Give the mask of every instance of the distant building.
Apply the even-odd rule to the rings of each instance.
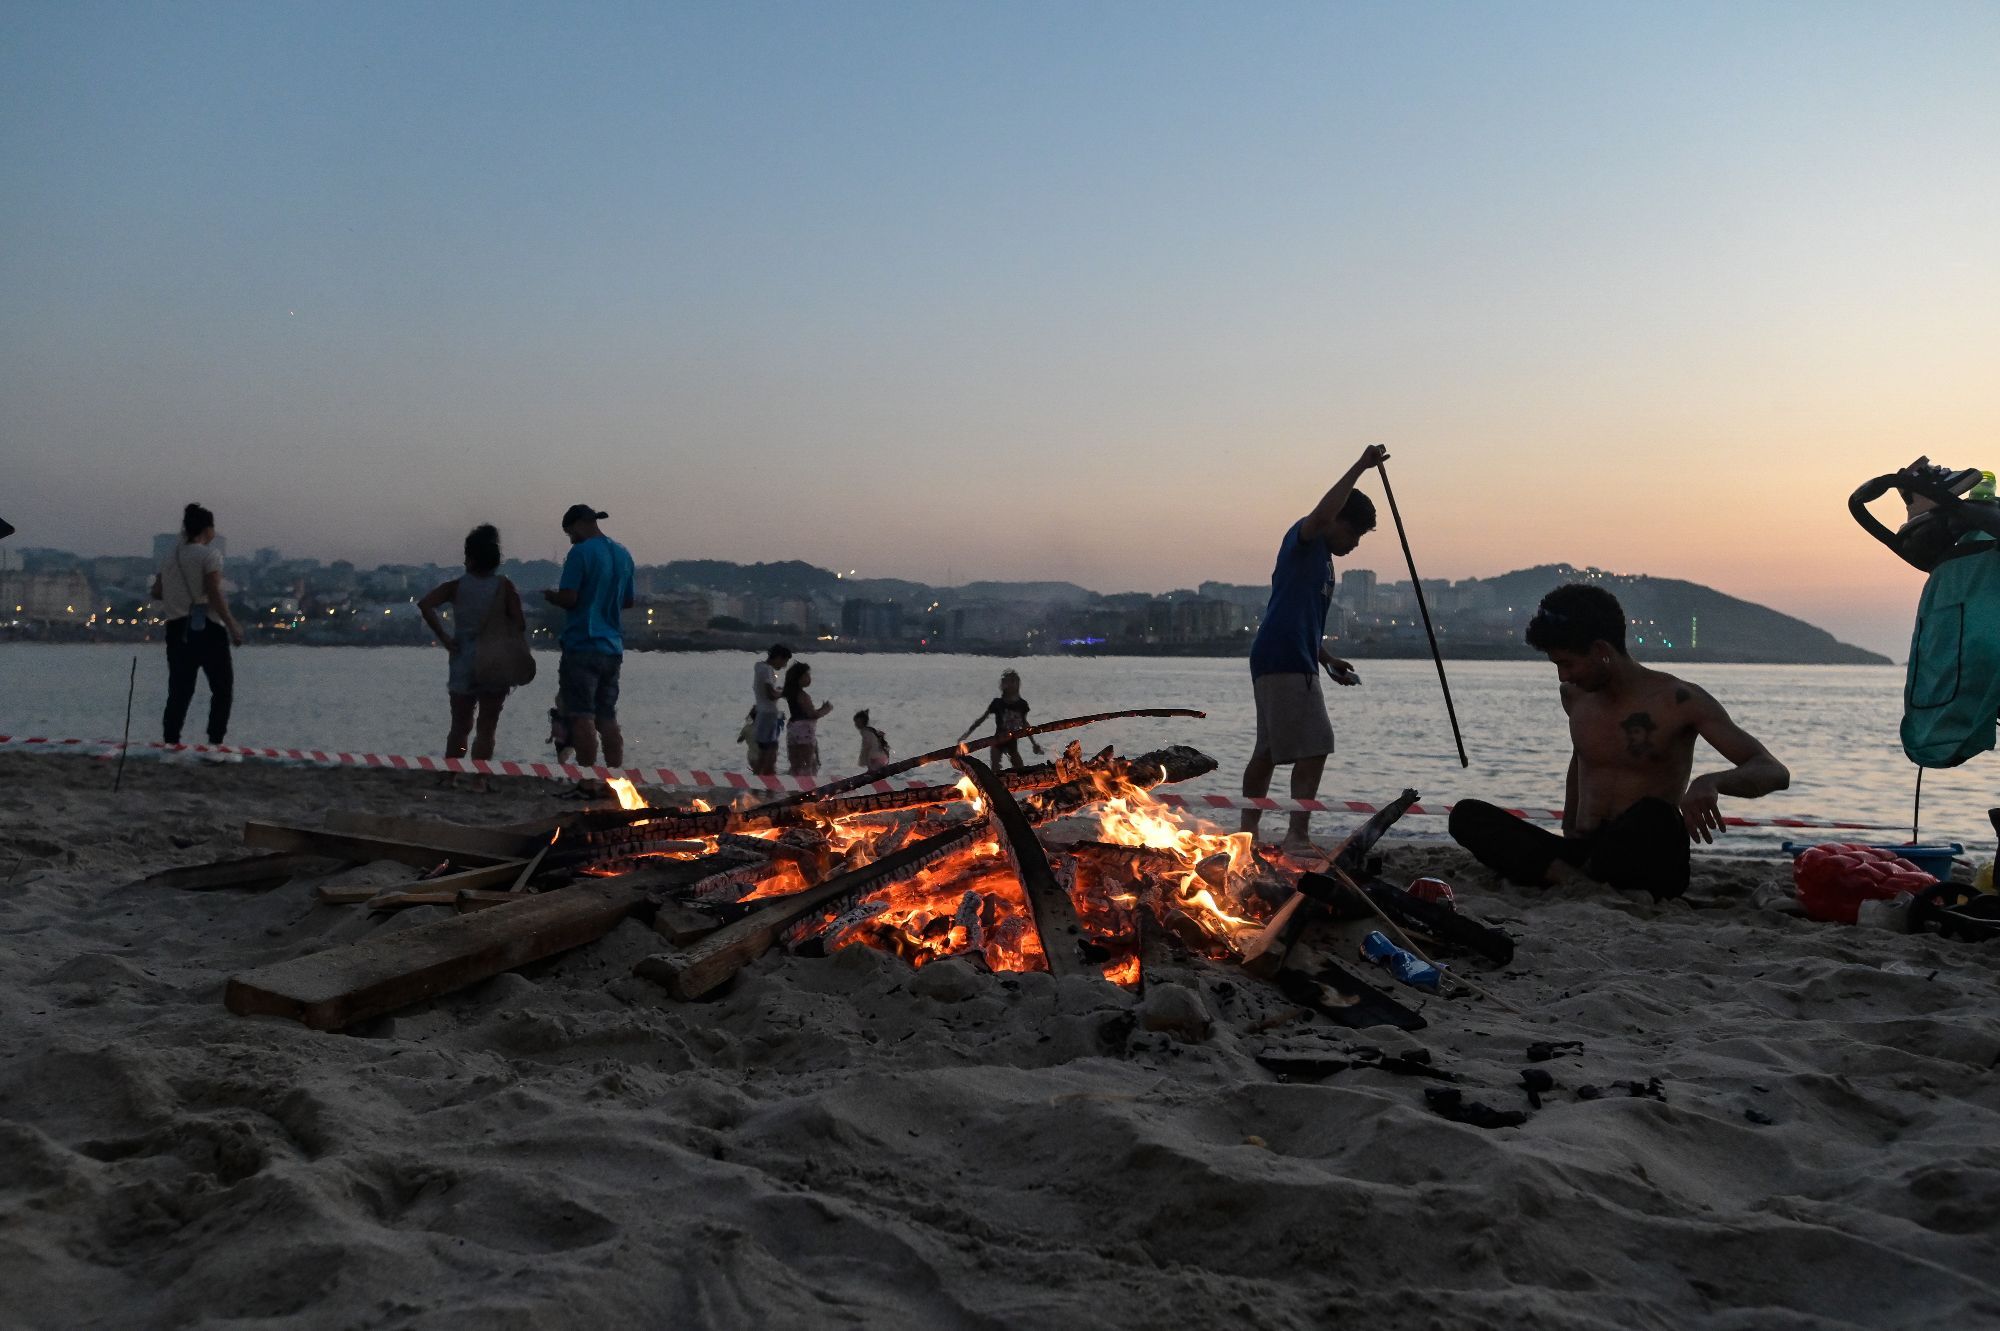
[[[94,609],[95,594],[89,580],[79,571],[62,572],[0,572],[0,614],[26,619],[83,621],[91,616]]]
[[[1375,571],[1363,569],[1350,569],[1341,574],[1337,599],[1350,614],[1363,615],[1374,612],[1378,579]]]
[[[641,617],[646,628],[661,633],[691,633],[705,628],[715,612],[710,599],[706,594],[690,591],[665,591],[636,597],[635,609],[627,612],[628,624]]]
[[[879,641],[900,639],[903,634],[903,619],[901,607],[897,602],[854,598],[843,601],[839,614],[843,636],[860,640]]]

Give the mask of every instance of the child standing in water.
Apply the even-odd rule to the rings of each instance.
[[[959,738],[962,742],[990,716],[995,719],[996,735],[1004,735],[1027,728],[1030,705],[1021,695],[1021,681],[1017,671],[1008,668],[1000,678],[1000,692]],[[995,747],[992,754],[992,763],[997,771],[1009,758],[1016,769],[1026,765],[1019,751],[1018,741],[1010,741]],[[1029,743],[1037,755],[1042,755],[1045,750],[1030,736]]]
[[[859,766],[865,771],[877,771],[888,766],[891,758],[890,746],[883,731],[871,725],[869,710],[863,709],[854,714],[853,721],[860,735],[860,745]]]

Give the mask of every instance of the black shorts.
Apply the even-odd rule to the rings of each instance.
[[[558,678],[558,709],[567,716],[593,716],[599,724],[615,722],[622,656],[564,648],[560,656]]]

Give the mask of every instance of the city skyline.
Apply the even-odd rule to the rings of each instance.
[[[1054,579],[1147,591],[1266,578],[1279,535],[1369,442],[1385,442],[1423,575],[1453,579],[1560,561],[1683,576],[1900,656],[1921,582],[1847,520],[1846,493],[1923,451],[1963,466],[2000,463],[2000,406],[1989,380],[2000,342],[2000,184],[1980,164],[2000,127],[2000,11],[1965,4],[1910,15],[1862,5],[1599,7],[1154,6],[590,8],[570,14],[444,4],[419,7],[49,6],[9,16],[0,167],[15,186],[0,209],[0,437],[13,460],[5,514],[24,543],[133,554],[190,499],[210,504],[237,550],[302,543],[360,563],[450,561],[466,528],[493,520],[519,556],[560,555],[556,517],[569,502],[596,502],[638,558],[792,559],[911,580]],[[1343,564],[1399,576],[1386,529]]]

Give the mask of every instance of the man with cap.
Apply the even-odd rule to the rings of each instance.
[[[557,707],[568,720],[577,763],[587,766],[596,764],[600,737],[607,766],[623,766],[623,739],[615,714],[623,652],[621,612],[633,604],[633,561],[628,551],[603,533],[597,523],[609,515],[587,504],[575,504],[564,513],[561,526],[572,542],[556,589],[544,589],[543,598],[567,612],[561,636]]]

